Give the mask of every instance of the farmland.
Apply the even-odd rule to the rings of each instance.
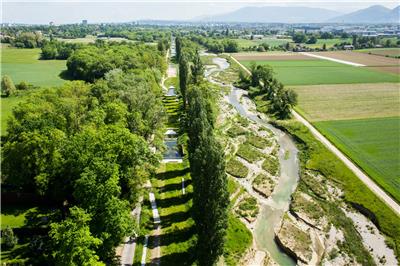
[[[342,51],[338,52],[320,52],[315,54],[365,65],[365,67],[356,67],[322,59],[314,59],[301,54],[286,53],[272,54],[265,53],[261,55],[256,53],[238,54],[234,56],[247,68],[254,62],[258,64],[267,64],[271,66],[278,79],[286,85],[291,85],[298,94],[298,103],[296,110],[312,123],[331,141],[356,163],[384,189],[400,202],[398,175],[400,174],[398,152],[400,148],[400,142],[398,135],[400,128],[399,108],[400,100],[398,65],[398,59],[358,52]]]
[[[298,111],[310,121],[338,120],[386,117],[394,116],[398,115],[400,103],[400,92],[397,83],[379,83],[377,84],[347,84],[341,85],[337,84],[329,85],[299,86],[293,87],[298,94]]]
[[[8,75],[13,79],[14,83],[18,83],[21,81],[25,81],[31,84],[39,86],[53,86],[60,85],[65,81],[59,76],[66,68],[66,60],[39,60],[40,53],[40,49],[23,49],[11,48],[2,46],[1,50],[2,54],[2,61],[1,63],[2,75]]]
[[[280,81],[286,85],[306,85],[329,84],[341,84],[364,83],[398,82],[399,79],[397,75],[386,73],[382,73],[366,68],[358,68],[351,66],[325,60],[289,60],[264,60],[260,61],[246,60],[241,60],[239,61],[247,67],[249,67],[252,62],[263,65],[270,65],[273,69]]]
[[[345,42],[350,43],[352,42],[351,38],[346,38],[342,39],[338,38],[334,38],[332,39],[317,39],[317,42],[314,44],[304,44],[304,46],[311,48],[322,48],[324,43],[325,45],[326,43],[326,48],[330,48],[334,46],[335,44],[339,44]]]
[[[400,170],[398,154],[400,147],[400,141],[398,134],[400,131],[400,117],[389,117],[387,118],[364,119],[358,120],[327,121],[315,123],[316,127],[347,155],[369,174],[376,182],[388,192],[398,201],[400,201],[400,181],[398,177]]]
[[[399,57],[400,55],[400,48],[376,48],[372,49],[362,49],[355,51],[357,52],[370,54],[375,55],[391,57]]]
[[[342,60],[348,61],[364,65],[372,69],[384,72],[395,74],[400,74],[400,70],[399,66],[400,62],[400,59],[398,59],[376,55],[364,53],[360,53],[347,51],[337,51],[333,52],[318,52],[314,54],[332,58]]]
[[[257,39],[253,40],[247,39],[235,39],[241,48],[247,48],[252,46],[256,46],[260,44],[265,43],[272,47],[275,47],[280,45],[284,45],[288,42],[292,42],[292,40],[290,39],[286,39],[268,38],[264,38],[262,39]]]

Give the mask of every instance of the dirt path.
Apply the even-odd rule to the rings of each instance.
[[[335,62],[349,65],[358,67],[362,67],[367,66],[362,64],[356,63],[349,61],[337,59],[325,56],[318,55],[305,52],[301,52],[301,54],[311,57],[327,60]]]
[[[295,111],[293,109],[292,112],[295,118],[309,129],[314,136],[322,143],[342,161],[370,190],[391,208],[394,210],[396,214],[400,216],[400,205],[395,201],[383,190],[368,176],[356,165],[350,160],[338,149],[326,138],[314,127],[304,118],[299,114]],[[250,71],[238,61],[233,57],[231,57],[234,61],[238,63],[246,72],[250,74]]]

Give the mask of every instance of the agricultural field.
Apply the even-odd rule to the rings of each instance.
[[[370,49],[364,49],[356,50],[356,52],[365,53],[369,54],[382,56],[389,57],[399,58],[400,56],[400,48],[372,48]]]
[[[298,94],[298,102],[297,111],[307,118],[311,122],[331,120],[360,119],[367,118],[389,117],[399,115],[400,97],[399,85],[395,83],[372,83],[367,84],[338,84],[326,85],[298,86],[292,87]]]
[[[399,115],[400,97],[398,67],[399,59],[359,52],[339,51],[337,52],[321,52],[313,54],[366,65],[363,67],[356,67],[322,59],[317,59],[300,54],[289,53],[271,54],[265,53],[261,55],[256,53],[239,54],[235,56],[242,64],[249,67],[253,61],[259,64],[267,64],[272,67],[278,79],[286,85],[290,85],[298,93],[298,103],[296,110],[319,129],[323,134],[356,163],[373,179],[395,199],[400,202],[400,183],[398,179],[400,172],[400,160],[398,156],[400,148],[400,140],[397,135],[400,130],[400,119]]]
[[[375,182],[391,194],[393,198],[400,202],[400,182],[399,178],[400,168],[400,160],[399,156],[400,144],[399,134],[400,130],[400,117],[388,117],[386,118],[356,119],[354,120],[328,121],[318,122],[314,123],[317,128],[348,156],[354,161],[375,180]]]
[[[381,73],[368,68],[355,67],[325,60],[303,59],[295,58],[303,55],[293,55],[284,58],[280,56],[267,60],[238,60],[248,68],[254,61],[257,64],[266,65],[270,65],[273,69],[278,79],[285,85],[307,85],[330,84],[342,84],[365,83],[399,82],[399,77],[390,73]],[[294,60],[291,59],[293,56]]]
[[[247,39],[235,39],[239,45],[240,48],[247,48],[253,46],[257,46],[263,43],[267,43],[270,47],[275,47],[280,45],[284,45],[289,42],[289,43],[292,42],[292,39],[280,39],[269,37],[270,38],[257,39],[253,40]]]
[[[341,44],[339,43],[347,42],[351,43],[353,39],[349,38],[343,38],[345,39],[338,38],[335,38],[331,39],[317,39],[317,42],[314,44],[301,44],[303,45],[310,48],[321,48],[322,50],[323,44],[326,44],[326,48],[328,49],[332,47],[336,44]]]
[[[312,54],[314,54],[331,58],[336,59],[343,60],[360,64],[364,65],[369,68],[382,72],[390,73],[395,74],[400,74],[400,69],[399,67],[400,63],[400,59],[393,58],[376,55],[365,53],[361,53],[349,51],[335,51],[333,52],[316,52]]]
[[[66,81],[61,78],[62,71],[66,70],[66,60],[39,60],[40,54],[40,49],[25,49],[11,48],[3,45],[1,49],[2,57],[1,67],[2,71],[2,75],[9,75],[13,80],[15,84],[24,81],[37,86],[55,86],[60,85]]]

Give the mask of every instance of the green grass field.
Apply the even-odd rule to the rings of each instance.
[[[66,60],[39,60],[40,53],[40,49],[21,49],[2,46],[1,50],[2,56],[1,65],[2,75],[9,75],[13,80],[15,84],[19,83],[21,81],[25,81],[34,85],[41,86],[54,86],[59,85],[66,81],[60,77],[61,72],[66,69]]]
[[[317,42],[314,44],[302,44],[305,46],[311,48],[322,48],[324,43],[325,45],[326,43],[326,48],[330,48],[334,46],[334,44],[338,44],[340,43],[347,42],[351,43],[353,39],[349,38],[342,39],[338,38],[334,38],[332,39],[317,39]]]
[[[12,113],[12,110],[17,104],[23,100],[23,97],[21,96],[12,96],[14,97],[2,98],[0,99],[1,111],[1,136],[4,136],[6,132],[7,124],[7,122]]]
[[[395,198],[400,203],[400,160],[399,156],[400,146],[400,140],[399,136],[400,128],[400,117],[392,117],[390,118],[360,119],[352,120],[315,122],[315,126],[348,156],[367,172],[375,181]]]
[[[365,83],[398,82],[400,77],[393,74],[379,72],[369,69],[351,66],[325,60],[281,60],[274,61],[270,60],[266,61],[252,61],[242,60],[241,63],[248,67],[250,66],[251,62],[254,62],[261,65],[270,65],[276,74],[277,79],[286,85],[307,85],[330,84],[342,84]]]
[[[266,43],[270,46],[273,47],[286,44],[288,42],[292,42],[292,40],[290,39],[284,39],[268,38],[265,38],[261,39],[252,40],[246,39],[233,39],[238,42],[240,48],[247,48],[253,46],[258,46],[259,44]]]

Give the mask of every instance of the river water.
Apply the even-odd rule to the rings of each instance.
[[[267,251],[274,261],[280,265],[296,265],[295,261],[279,248],[275,241],[275,228],[279,228],[284,213],[288,210],[292,193],[296,188],[299,178],[299,170],[298,151],[291,137],[284,132],[274,127],[266,121],[260,118],[258,114],[247,109],[248,107],[240,102],[240,96],[248,93],[231,85],[222,84],[212,79],[212,73],[223,70],[229,67],[229,64],[225,58],[216,57],[212,60],[218,67],[211,68],[206,70],[205,75],[210,82],[223,86],[228,86],[232,88],[227,98],[230,104],[237,110],[240,115],[249,119],[273,131],[277,138],[278,143],[280,147],[278,154],[280,165],[280,178],[271,196],[265,201],[261,195],[259,202],[261,203],[260,214],[256,222],[255,228],[253,233],[258,250]]]

